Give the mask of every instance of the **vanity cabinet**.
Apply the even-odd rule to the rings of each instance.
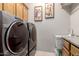
[[[66,40],[64,40],[64,45],[62,51],[62,55],[65,56],[70,56],[70,43]]]
[[[0,10],[3,10],[13,16],[16,16],[23,20],[28,20],[28,7],[23,3],[0,3]]]
[[[68,51],[69,49],[69,45],[70,45],[68,41],[64,40],[64,46]]]
[[[76,46],[76,45],[69,41],[64,38],[64,45],[62,51],[62,56],[79,56],[79,47]]]
[[[69,52],[64,46],[62,50],[62,55],[64,56],[68,56],[69,54]]]
[[[76,46],[71,45],[71,55],[75,56],[79,56],[79,48],[75,47]]]

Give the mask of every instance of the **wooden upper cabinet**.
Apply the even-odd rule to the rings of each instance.
[[[5,11],[11,15],[13,15],[18,17],[23,20],[28,20],[28,8],[25,4],[21,3],[0,3],[0,10],[4,10]]]
[[[21,3],[17,3],[16,5],[16,9],[17,13],[16,11],[16,16],[22,19],[23,19],[23,5]]]
[[[17,16],[23,20],[27,20],[28,18],[28,7],[27,9],[23,3],[19,3],[17,4],[16,5],[16,10],[17,10],[16,14],[17,12],[16,16]]]
[[[28,20],[28,8],[24,7],[23,8],[23,20]]]
[[[15,4],[13,3],[4,3],[4,10],[10,14],[13,15],[15,15]]]
[[[2,3],[0,3],[0,10],[2,10]]]

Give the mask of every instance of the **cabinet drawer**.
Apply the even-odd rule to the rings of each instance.
[[[65,56],[69,56],[69,52],[64,46],[62,50],[62,55]]]
[[[69,41],[68,43],[65,39],[64,42],[64,47],[68,49],[69,51]]]
[[[79,56],[79,48],[75,47],[76,46],[71,45],[71,54],[75,56]]]

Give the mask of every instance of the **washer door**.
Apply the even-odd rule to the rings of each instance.
[[[20,21],[15,21],[17,22],[13,22],[9,27],[6,32],[5,36],[5,40],[6,46],[9,51],[14,54],[17,54],[22,53],[22,52],[27,50],[28,48],[28,41],[29,33],[27,28],[24,23],[23,23]]]

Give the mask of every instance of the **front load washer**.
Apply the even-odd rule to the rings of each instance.
[[[1,23],[0,26],[1,24],[0,31],[2,34],[2,36],[0,33],[0,55],[11,56],[24,56],[28,54],[28,42],[29,34],[27,26],[23,23],[23,21],[16,17],[8,15],[5,11],[0,11],[0,19]]]
[[[34,56],[36,52],[37,42],[37,34],[35,25],[33,23],[29,23],[28,21],[27,25],[29,30],[29,37],[28,44],[28,48],[29,54],[27,55],[31,56]]]

